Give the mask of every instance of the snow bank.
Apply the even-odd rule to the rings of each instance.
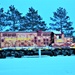
[[[75,62],[75,56],[57,56],[55,57],[48,57],[44,58],[46,57],[38,58],[12,58],[0,59],[0,75],[75,75],[75,64],[74,66]]]

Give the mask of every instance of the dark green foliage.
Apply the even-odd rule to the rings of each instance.
[[[46,31],[48,29],[46,24],[45,21],[44,22],[39,14],[38,16],[38,11],[37,11],[33,8],[32,7],[30,8],[29,9],[28,13],[24,16],[21,15],[23,14],[19,12],[14,6],[15,5],[11,5],[10,7],[9,5],[9,10],[6,12],[5,13],[3,8],[0,8],[0,31],[37,31],[41,30],[42,31]],[[60,7],[59,7],[56,12],[53,13],[53,19],[51,16],[50,19],[55,23],[50,23],[50,29],[59,31],[63,32],[66,36],[72,36],[74,32],[74,28],[72,26],[73,23],[69,21],[70,19],[68,15],[67,17],[67,13],[66,10]]]
[[[8,31],[35,31],[40,30],[45,31],[47,27],[46,26],[45,22],[41,20],[43,19],[41,18],[40,15],[39,16],[37,11],[34,10],[36,9],[31,8],[33,7],[29,8],[29,12],[24,16],[21,16],[21,13],[16,9],[15,8],[12,4],[10,7],[9,5],[9,9],[6,13],[7,17],[7,26],[9,26],[9,29],[5,30]]]
[[[72,36],[74,32],[74,28],[72,26],[72,22],[68,21],[70,20],[69,16],[67,16],[67,14],[66,9],[59,7],[56,12],[53,13],[53,19],[51,16],[50,19],[51,20],[55,23],[50,23],[50,29],[53,30],[60,31],[64,33],[66,37],[67,36]]]
[[[20,23],[19,25],[19,21],[21,17],[21,13],[16,9],[15,8],[12,4],[10,7],[9,5],[9,10],[6,12],[7,16],[7,25],[9,25],[9,29],[6,30],[8,31],[18,31]]]
[[[43,22],[42,19],[40,15],[38,15],[38,11],[34,11],[36,10],[31,7],[30,9],[29,7],[29,12],[26,14],[25,19],[25,24],[24,24],[26,28],[27,31],[30,31],[28,30],[32,31],[36,31],[40,30],[45,31],[47,28],[44,20]]]
[[[2,30],[4,29],[6,25],[5,21],[6,19],[6,15],[4,13],[4,9],[2,8],[0,8],[0,31],[4,31]]]
[[[75,44],[75,36],[73,36],[73,41]]]
[[[23,17],[20,18],[20,23],[19,21],[20,24],[19,31],[26,31],[25,19],[24,15]]]

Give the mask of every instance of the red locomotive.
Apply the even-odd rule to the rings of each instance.
[[[1,32],[0,34],[1,38],[0,42],[1,46],[1,48],[8,47],[20,47],[33,46],[45,46],[50,44],[52,39],[51,36],[52,38],[52,32],[43,32],[39,31],[37,32]]]
[[[65,52],[64,50],[65,53],[66,49],[69,55],[69,53],[71,54],[75,51],[70,47],[73,46],[74,46],[73,39],[74,38],[68,37],[64,37],[64,34],[62,33],[56,34],[52,32],[47,32],[39,31],[37,32],[0,32],[0,49],[1,47],[0,52],[0,57],[4,57],[8,56],[8,53],[11,57],[13,52],[14,56],[15,54],[15,58],[17,56],[21,56],[27,54],[32,54],[32,55],[36,54],[37,49],[42,48],[40,49],[44,51],[43,54],[49,53],[47,54],[51,55],[56,55],[60,53],[58,52],[62,53],[64,47]],[[58,50],[61,48],[61,51]],[[12,49],[14,48],[15,50]],[[70,50],[71,49],[73,50]],[[50,53],[52,54],[49,54]]]

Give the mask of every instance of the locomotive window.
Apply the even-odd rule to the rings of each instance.
[[[37,43],[37,40],[34,40],[35,43]]]
[[[46,42],[43,43],[46,44]]]
[[[47,45],[50,43],[46,42]]]
[[[33,42],[34,42],[34,40],[30,40]]]
[[[43,36],[47,36],[46,32],[45,34],[44,32]]]
[[[47,39],[43,39],[43,41],[50,41]]]
[[[4,39],[2,39],[2,42],[4,42]]]
[[[43,36],[50,36],[50,33],[43,33]]]
[[[21,45],[24,45],[24,42],[21,42]]]
[[[12,34],[12,36],[16,36],[16,34]]]
[[[50,44],[48,42],[44,42],[45,46],[46,45]]]
[[[7,36],[6,32],[5,34],[4,32],[3,36]]]
[[[38,33],[37,36],[41,36],[41,33]]]
[[[58,37],[57,35],[57,39],[61,39],[62,38],[60,34]]]
[[[43,34],[43,36],[46,36],[46,34]]]
[[[45,45],[48,43],[44,42]]]
[[[45,39],[42,40],[45,41]]]
[[[59,35],[59,39],[61,39],[61,35]]]
[[[37,37],[34,37],[34,39],[37,39]]]
[[[47,39],[46,39],[47,41],[49,40]]]
[[[57,36],[57,39],[59,39],[59,36]]]
[[[50,34],[47,35],[50,36]]]
[[[11,34],[8,34],[8,36],[11,36]]]
[[[40,42],[40,40],[37,41]]]

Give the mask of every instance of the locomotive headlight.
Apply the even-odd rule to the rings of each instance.
[[[48,50],[48,48],[44,48],[47,50]]]
[[[28,50],[32,50],[32,48],[28,48]]]
[[[16,48],[16,50],[20,50],[20,48]]]
[[[1,51],[3,49],[1,48],[0,48]]]

